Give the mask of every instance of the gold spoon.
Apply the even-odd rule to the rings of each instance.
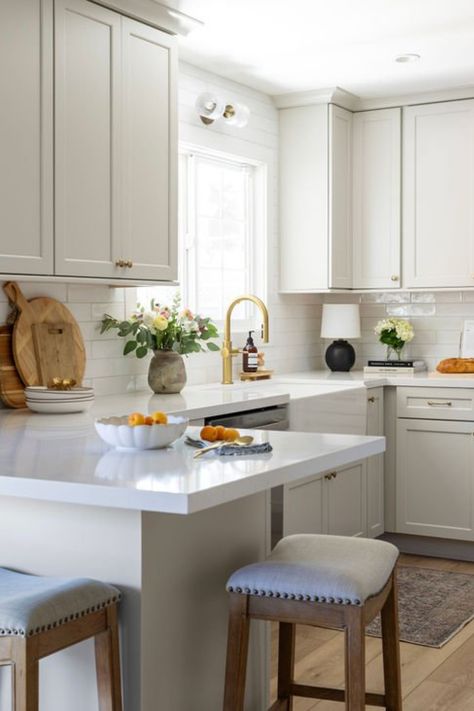
[[[207,452],[213,449],[218,448],[224,445],[229,444],[240,446],[245,446],[250,445],[253,441],[253,437],[249,435],[245,435],[239,437],[235,440],[231,442],[221,441],[214,443],[214,444],[199,450],[194,454],[194,458],[198,458]]]

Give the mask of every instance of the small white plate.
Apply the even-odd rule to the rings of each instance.
[[[73,399],[94,396],[94,389],[90,387],[76,387],[70,390],[57,390],[49,388],[45,386],[27,386],[25,389],[25,396],[31,396],[37,399],[45,399],[49,400],[53,399],[58,400],[66,398],[67,399]]]
[[[95,400],[91,399],[86,401],[60,402],[47,402],[31,401],[26,398],[26,403],[29,409],[35,412],[41,413],[58,414],[62,414],[83,412],[89,410]]]
[[[165,448],[182,436],[190,422],[188,418],[173,416],[168,416],[168,425],[144,425],[132,426],[128,425],[128,416],[103,418],[96,420],[95,425],[98,434],[105,442],[117,448],[124,449],[138,449],[143,450]]]

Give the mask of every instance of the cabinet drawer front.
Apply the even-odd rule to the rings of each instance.
[[[404,387],[398,388],[397,397],[397,417],[448,420],[474,420],[474,389],[460,388],[445,388]]]

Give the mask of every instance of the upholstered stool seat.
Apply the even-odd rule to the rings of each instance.
[[[90,579],[44,577],[26,574],[0,567],[0,657],[3,663],[10,661],[13,666],[15,711],[38,711],[39,697],[38,683],[39,679],[38,664],[41,659],[93,636],[95,642],[99,707],[108,711],[122,711],[120,663],[117,615],[117,604],[120,598],[120,591],[111,585]]]
[[[366,539],[335,536],[301,534],[286,537],[278,543],[266,561],[241,568],[232,575],[227,584],[227,591],[263,596],[331,603],[361,605],[370,597],[380,592],[388,581],[398,557],[398,550],[390,543]]]
[[[250,619],[258,619],[279,622],[278,697],[269,711],[292,711],[294,697],[331,700],[345,703],[346,711],[363,711],[367,705],[384,707],[388,711],[402,711],[396,580],[395,571],[399,553],[396,547],[383,541],[346,537],[302,534],[283,538],[264,562],[247,565],[233,573],[227,583],[230,601],[224,711],[243,711]],[[295,630],[296,624],[345,629],[345,690],[301,684],[294,682]],[[365,692],[365,626],[381,612],[385,694]]]
[[[117,588],[95,580],[32,576],[0,567],[0,636],[16,635],[27,637],[54,628],[67,622],[104,608],[120,600],[120,593]]]

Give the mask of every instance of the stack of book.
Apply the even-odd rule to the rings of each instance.
[[[418,360],[369,360],[368,365],[364,367],[364,373],[402,373],[407,375],[426,370],[426,365],[424,361]]]

